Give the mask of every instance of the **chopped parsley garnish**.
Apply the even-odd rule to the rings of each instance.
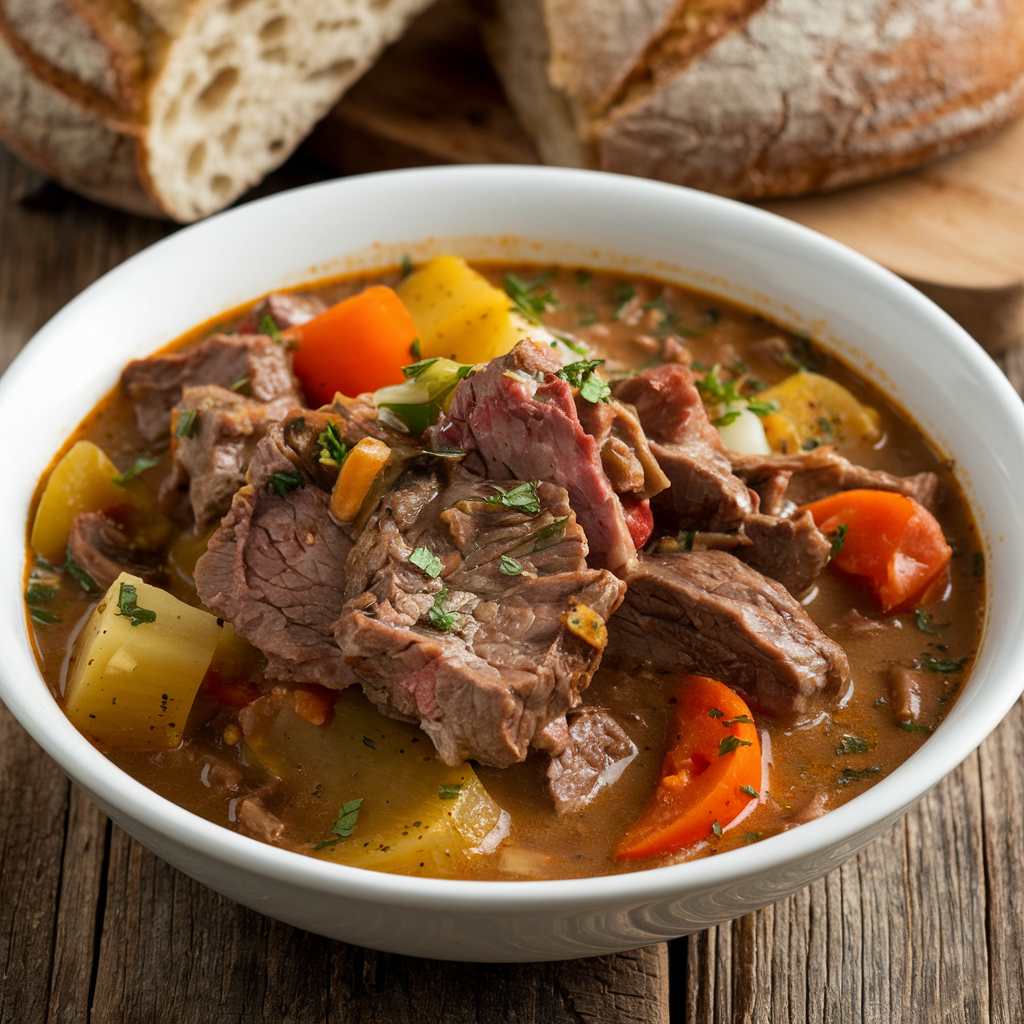
[[[712,831],[717,837],[721,837],[723,833],[723,830],[719,822],[715,820],[712,825]]]
[[[744,785],[740,787],[740,791],[756,799],[760,796],[759,792],[755,790],[752,786]]]
[[[317,851],[335,845],[343,839],[351,837],[355,828],[363,798],[358,798],[347,802],[339,808],[337,820],[330,830],[337,838],[324,841],[315,845],[313,849]]]
[[[455,615],[445,610],[445,602],[449,593],[448,588],[443,588],[436,596],[432,606],[428,610],[428,619],[434,627],[442,631],[450,631],[455,624],[456,619]]]
[[[178,414],[175,430],[175,438],[188,438],[194,435],[197,425],[197,411],[193,409],[183,410]]]
[[[582,268],[575,271],[576,284],[581,288],[587,288],[592,281],[593,275],[591,271]]]
[[[63,567],[79,585],[84,590],[88,593],[93,593],[98,589],[96,583],[88,573],[82,568],[78,564],[73,557],[69,549],[66,550],[66,559]]]
[[[120,583],[118,602],[118,614],[127,618],[133,627],[154,622],[157,616],[155,611],[140,608],[137,603],[137,589],[133,584]]]
[[[716,719],[724,718],[724,712],[717,707],[713,707],[708,713],[708,717]]]
[[[533,535],[533,546],[531,551],[535,553],[562,539],[569,516],[565,516],[554,520],[537,530]]]
[[[410,345],[410,354],[415,361],[420,361],[422,357],[420,341],[417,337]]]
[[[516,576],[522,574],[523,570],[523,564],[516,559],[507,555],[502,555],[499,561],[499,570],[502,574],[510,576]]]
[[[409,557],[409,562],[418,568],[432,579],[437,578],[443,570],[445,564],[429,548],[422,546],[415,549]]]
[[[846,768],[842,769],[841,775],[837,780],[837,785],[848,785],[855,782],[865,780],[882,771],[882,765],[877,765],[861,769]]]
[[[831,434],[833,431],[833,425],[826,417],[819,417],[817,421],[823,433]]]
[[[747,842],[754,842],[760,839],[763,833],[759,832],[748,832],[744,835]]]
[[[736,724],[753,724],[753,719],[743,713],[730,720],[724,721],[721,724],[726,727]]]
[[[844,735],[841,743],[836,749],[837,754],[844,755],[860,753],[866,753],[869,749],[869,742],[863,739],[852,735]]]
[[[403,279],[409,276],[414,271],[414,265],[410,255],[407,253],[402,256],[400,264],[400,271]]]
[[[683,552],[688,552],[692,551],[694,542],[698,531],[693,530],[691,531],[686,531],[682,536],[681,544]]]
[[[131,467],[123,473],[117,475],[112,478],[114,484],[123,487],[130,481],[145,471],[155,466],[161,461],[160,457],[144,456],[139,456],[134,461]]]
[[[929,635],[936,635],[944,626],[934,623],[932,614],[919,607],[914,611],[915,623],[916,627],[921,631]]]
[[[499,486],[495,485],[496,493],[484,499],[486,504],[497,506],[534,515],[538,514],[541,508],[538,494],[536,481],[529,481],[515,485],[506,491]]]
[[[364,735],[362,738],[363,745],[368,747],[374,750],[376,749],[374,740],[369,737]]]
[[[621,284],[612,289],[610,297],[615,305],[612,319],[619,320],[625,308],[634,298],[636,294],[635,288],[629,284]]]
[[[723,738],[720,742],[718,756],[723,756],[734,751],[742,746],[753,746],[751,742],[742,740],[738,737],[734,735],[730,735]]]
[[[848,524],[839,524],[836,529],[827,534],[827,538],[831,543],[831,547],[828,560],[830,561],[836,557],[842,549],[848,532]]]
[[[252,397],[251,396],[251,386],[249,377],[248,376],[237,379],[230,387],[230,391]]]
[[[336,424],[328,423],[324,430],[318,435],[316,453],[318,462],[322,465],[340,468],[348,453],[348,446],[342,441]]]
[[[930,671],[938,673],[951,673],[961,671],[970,659],[969,655],[956,660],[950,659],[936,659],[931,653],[925,652],[921,655],[921,666]]]
[[[462,788],[462,784],[440,784],[438,790],[438,795],[440,800],[449,800],[458,798],[461,794]]]
[[[801,446],[803,450],[810,451],[820,447],[822,442],[815,438],[807,438]]]
[[[55,586],[36,583],[32,583],[27,588],[25,594],[26,601],[30,604],[48,603],[52,600],[56,592]]]
[[[763,418],[779,410],[776,402],[772,401],[765,402],[749,399],[747,401],[747,408],[758,416]]]
[[[280,471],[271,475],[267,482],[267,490],[272,493],[276,493],[279,497],[283,497],[295,489],[305,487],[305,480],[301,473],[294,471]]]
[[[27,606],[32,621],[41,625],[48,625],[57,624],[61,622],[60,616],[53,612],[37,605],[30,604]]]
[[[259,325],[259,333],[269,336],[275,344],[282,344],[284,339],[274,320],[269,313],[264,315]]]
[[[610,385],[602,379],[594,375],[595,369],[604,363],[603,359],[583,360],[565,366],[555,374],[557,376],[579,390],[581,396],[584,400],[595,403],[608,400],[611,395]]]
[[[529,322],[537,325],[541,324],[541,317],[548,308],[558,304],[553,292],[550,288],[542,292],[541,288],[554,277],[554,269],[544,272],[532,281],[525,280],[512,273],[505,275],[503,282],[504,290],[513,303],[512,311],[518,313]]]
[[[905,731],[911,733],[919,732],[930,733],[934,731],[934,726],[919,725],[908,720],[904,721],[898,721],[896,724]]]

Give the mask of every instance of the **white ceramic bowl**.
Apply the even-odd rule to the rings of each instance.
[[[10,438],[0,508],[0,697],[48,754],[123,828],[174,866],[245,905],[313,932],[384,950],[443,959],[528,961],[605,954],[707,928],[785,897],[839,865],[890,825],[979,744],[1013,704],[1024,684],[1024,604],[1019,569],[1024,563],[1024,524],[1019,479],[1024,460],[1024,414],[1018,397],[988,357],[948,316],[892,274],[826,238],[764,212],[712,196],[634,178],[544,168],[468,167],[403,171],[335,181],[252,203],[186,229],[134,257],[86,290],[40,331],[0,381],[0,436]],[[105,760],[63,717],[36,669],[27,634],[22,594],[26,516],[34,486],[56,450],[133,357],[143,356],[202,321],[270,290],[350,270],[396,264],[404,251],[419,259],[446,250],[474,258],[515,258],[654,274],[744,303],[794,329],[808,329],[894,396],[956,465],[986,544],[988,601],[983,642],[969,684],[943,724],[912,758],[864,794],[814,822],[742,849],[680,865],[616,876],[549,882],[463,882],[401,877],[338,866],[274,848],[213,825],[155,795]]]

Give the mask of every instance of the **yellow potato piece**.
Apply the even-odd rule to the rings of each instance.
[[[113,583],[79,635],[69,665],[65,699],[67,716],[79,729],[114,748],[131,750],[168,749],[179,746],[190,709],[222,633],[216,617],[189,605],[125,572]],[[132,624],[133,617],[118,607],[123,585],[136,588],[136,608],[155,613],[155,619]]]
[[[522,323],[510,313],[512,302],[503,291],[493,286],[459,257],[446,255],[433,258],[415,271],[398,286],[397,291],[413,319],[419,332],[420,352],[423,359],[445,357],[464,363],[474,364],[508,353],[525,334]]]
[[[152,506],[152,497],[142,481],[133,480],[123,487],[113,483],[120,471],[101,449],[90,441],[78,441],[53,468],[34,518],[30,541],[33,551],[52,563],[62,563],[73,520],[80,513],[101,511],[128,504],[141,508]]]
[[[807,371],[800,371],[757,395],[758,401],[775,401],[779,410],[763,418],[762,422],[768,442],[774,451],[792,453],[800,450],[809,443],[830,444],[853,438],[872,443],[881,436],[880,419],[877,410],[860,402],[843,386],[830,378]]]
[[[498,824],[502,814],[468,763],[452,769],[438,759],[430,739],[415,726],[382,717],[362,694],[352,690],[341,693],[331,723],[315,727],[296,713],[290,701],[246,731],[246,745],[269,770],[281,777],[301,773],[304,792],[318,792],[310,819],[310,853],[340,863],[393,873],[444,876],[458,875],[479,844]],[[363,801],[350,837],[341,837],[330,833],[342,805],[359,798]],[[318,843],[332,843],[315,851]]]

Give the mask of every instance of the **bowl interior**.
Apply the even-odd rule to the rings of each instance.
[[[204,854],[290,877],[303,885],[341,891],[354,884],[385,899],[466,900],[512,907],[550,899],[555,885],[561,900],[637,899],[721,882],[788,863],[815,849],[846,842],[877,822],[903,810],[969,754],[1007,711],[1024,686],[1024,606],[1017,566],[1024,562],[1024,514],[1016,497],[1018,468],[1024,464],[1024,419],[1019,398],[992,362],[952,320],[899,279],[834,242],[761,211],[673,186],[595,173],[537,168],[475,167],[393,172],[313,186],[248,205],[177,233],[122,265],[83,293],[42,329],[0,382],[0,432],[15,438],[0,502],[0,697],[72,778],[127,820],[172,833]],[[814,822],[751,847],[695,862],[610,878],[551,883],[466,883],[400,878],[339,867],[264,846],[198,819],[150,793],[111,765],[62,716],[36,669],[27,634],[22,596],[27,508],[38,479],[64,440],[116,380],[126,360],[147,354],[208,318],[269,291],[349,271],[394,266],[406,252],[416,259],[451,250],[471,258],[528,260],[652,275],[744,304],[794,330],[807,330],[900,403],[955,467],[981,530],[987,558],[987,610],[983,645],[969,684],[942,726],[910,760],[862,796]]]

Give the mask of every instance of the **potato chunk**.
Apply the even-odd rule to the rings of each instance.
[[[67,716],[80,730],[117,749],[171,749],[180,744],[188,714],[222,633],[216,617],[189,605],[127,573],[122,573],[104,596],[77,638],[70,662],[65,698]]]
[[[464,363],[476,364],[506,353],[525,335],[525,324],[511,313],[511,301],[503,291],[493,286],[460,257],[446,255],[433,258],[415,271],[397,287],[397,292],[411,315],[419,332],[420,352],[423,359],[445,357]]]
[[[773,450],[790,454],[805,447],[839,442],[850,436],[871,443],[881,437],[878,411],[861,403],[844,387],[832,379],[807,371],[800,371],[756,396],[760,402],[774,401],[778,406],[778,411],[767,416],[762,421],[767,439]]]
[[[382,717],[361,693],[350,690],[340,694],[332,721],[317,727],[298,715],[289,699],[263,698],[243,713],[246,745],[268,769],[281,777],[303,777],[302,790],[317,797],[306,802],[298,795],[296,809],[309,824],[309,850],[319,857],[354,866],[395,873],[458,877],[486,837],[497,843],[506,818],[467,763],[453,769],[437,758],[431,741],[416,726]],[[357,819],[348,837],[331,832],[344,805],[361,799]]]
[[[103,511],[126,505],[145,509],[153,504],[151,494],[142,482],[134,479],[123,486],[116,485],[113,480],[120,475],[116,466],[98,446],[88,441],[79,441],[64,455],[51,472],[34,519],[30,541],[33,551],[52,563],[62,563],[73,520],[79,513]]]

